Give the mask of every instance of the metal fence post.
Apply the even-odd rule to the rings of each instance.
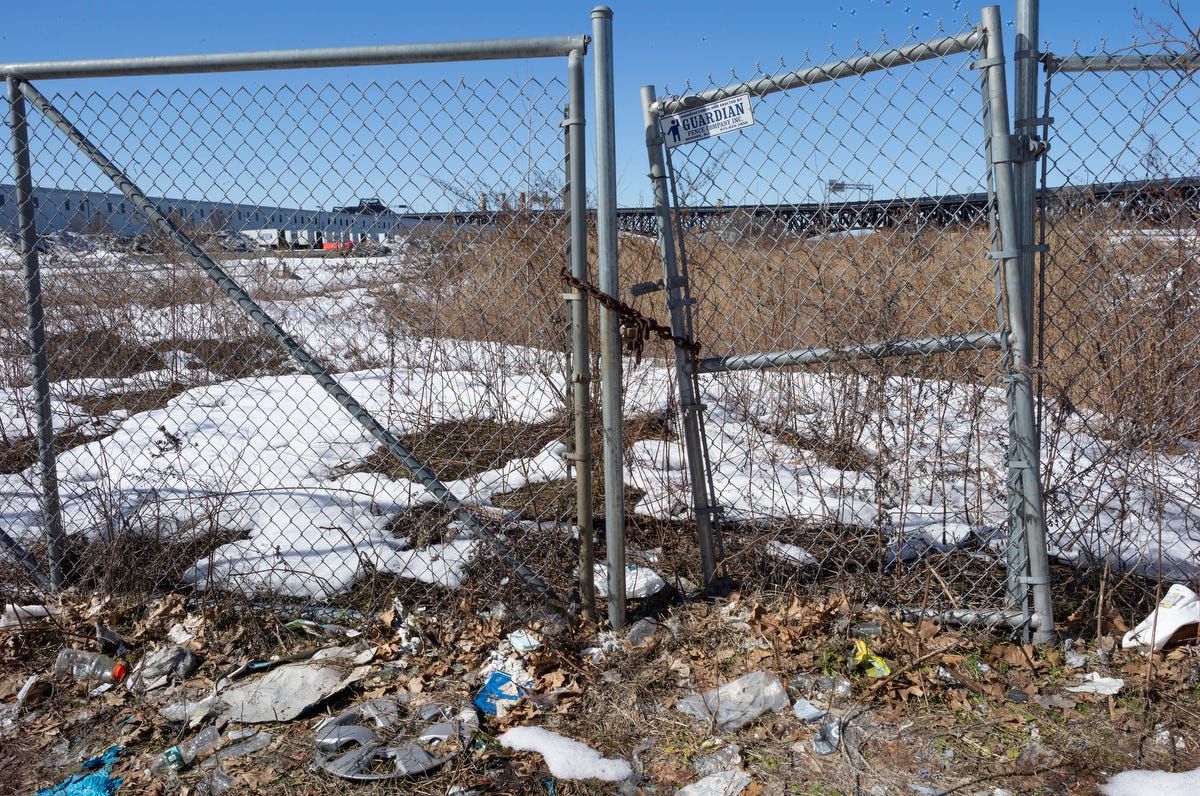
[[[998,5],[982,9],[983,26],[987,35],[982,67],[986,70],[991,144],[989,151],[994,174],[1001,249],[992,255],[1003,263],[1007,316],[1012,338],[1010,352],[1012,367],[1008,379],[1010,426],[1009,458],[1010,524],[1010,532],[1023,529],[1029,555],[1028,572],[1023,572],[1025,585],[1033,589],[1034,642],[1047,643],[1054,638],[1053,612],[1050,597],[1044,520],[1030,364],[1030,313],[1025,300],[1026,290],[1021,270],[1016,188],[1013,172],[1015,142],[1010,130],[1002,30]]]
[[[594,578],[594,544],[592,470],[589,319],[586,295],[577,290],[566,295],[570,303],[572,335],[572,381],[575,434],[573,458],[576,482],[577,525],[579,537],[578,576],[581,613],[585,619],[594,621],[596,617]],[[567,128],[568,209],[570,216],[570,264],[572,276],[588,282],[584,85],[584,53],[576,49],[569,56],[569,108],[564,124]]]
[[[49,577],[49,588],[54,592],[63,586],[62,558],[64,537],[57,477],[49,373],[37,240],[27,121],[24,98],[15,79],[8,76],[7,87],[10,106],[11,146],[14,162],[14,174],[20,223],[20,247],[23,265],[23,277],[26,300],[32,383],[34,388],[42,504],[43,526],[46,534]]]
[[[1017,208],[1017,228],[1020,251],[1019,255],[1027,324],[1027,328],[1033,330],[1034,298],[1034,236],[1036,216],[1037,128],[1038,26],[1039,0],[1018,0],[1017,9],[1014,60],[1014,112],[1013,125],[1018,149],[1014,166]],[[1033,363],[1033,335],[1027,340],[1026,361]]]
[[[1026,325],[1028,332],[1024,354],[1026,363],[1032,368],[1035,364],[1034,347],[1036,297],[1035,240],[1037,221],[1037,173],[1039,156],[1044,157],[1046,145],[1037,139],[1037,126],[1051,121],[1038,117],[1038,75],[1040,59],[1038,48],[1040,7],[1038,0],[1018,0],[1016,24],[1014,124],[1017,145],[1020,149],[1014,168],[1016,188],[1020,273]],[[1026,527],[1029,568],[1028,582],[1034,593],[1035,612],[1051,611],[1050,579],[1045,520],[1041,489],[1041,428],[1036,415],[1032,421],[1033,435],[1030,445],[1034,478],[1038,485],[1036,501],[1037,519]],[[1043,640],[1050,640],[1053,629],[1051,625],[1042,635]],[[1029,387],[1033,402],[1033,383]]]
[[[674,350],[676,378],[699,543],[703,578],[706,591],[716,582],[716,560],[712,528],[712,510],[707,489],[708,479],[705,466],[704,442],[699,423],[699,398],[694,387],[692,372],[694,365],[689,351],[677,345]],[[677,263],[662,136],[658,117],[652,107],[656,99],[654,86],[642,86],[641,93],[646,140],[658,231],[658,242],[664,270],[664,282],[670,314],[672,334],[679,338],[687,338],[690,334],[684,315],[686,298],[683,289],[686,281],[681,277]]]
[[[600,318],[605,480],[605,516],[608,575],[608,614],[613,630],[619,630],[625,625],[625,560],[621,353],[619,318],[614,310],[603,309]],[[614,298],[620,295],[617,255],[617,241],[614,106],[614,89],[611,9],[601,6],[592,11],[593,30],[596,121],[597,219],[599,288]]]

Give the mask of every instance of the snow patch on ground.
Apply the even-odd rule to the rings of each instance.
[[[1109,782],[1100,786],[1100,792],[1106,796],[1194,796],[1200,792],[1200,768],[1185,772],[1142,771],[1138,770],[1119,773],[1111,778]]]
[[[66,531],[99,536],[130,530],[176,538],[218,530],[237,538],[194,564],[187,576],[197,585],[323,598],[347,589],[366,566],[448,586],[459,585],[485,541],[449,532],[436,544],[417,550],[387,529],[397,514],[436,499],[421,483],[360,470],[380,445],[308,376],[293,373],[224,380],[174,350],[163,355],[165,367],[126,378],[71,379],[52,384],[54,427],[90,431],[93,438],[58,455]],[[1002,388],[905,377],[877,379],[837,373],[771,372],[701,377],[715,498],[729,519],[760,525],[783,519],[861,527],[885,536],[893,560],[975,545],[997,550],[996,531],[1006,525],[1006,404]],[[398,438],[451,422],[544,422],[562,416],[568,384],[561,350],[382,333],[370,315],[378,285],[420,266],[402,255],[385,258],[243,257],[226,262],[232,273],[250,285],[293,336],[336,370],[341,384]],[[1147,570],[1186,582],[1196,576],[1200,533],[1200,446],[1125,451],[1088,429],[1103,426],[1071,414],[1043,445],[1042,464],[1052,476],[1047,496],[1050,553],[1069,560]],[[673,439],[635,441],[627,450],[627,484],[645,493],[634,511],[657,518],[689,517],[688,470],[677,428]],[[487,507],[495,494],[568,477],[562,442],[445,485],[469,505]],[[210,337],[214,317],[236,318],[236,310],[220,303],[177,305],[170,310],[134,306],[140,342],[160,345]],[[658,414],[675,427],[676,383],[670,363],[649,359],[625,370],[625,415]],[[42,534],[37,467],[0,476],[0,523],[15,537],[29,542]],[[88,399],[174,385],[184,390],[160,409],[91,416]],[[30,438],[37,424],[30,388],[0,389],[0,432],[9,440]],[[96,260],[97,271],[148,280],[179,265],[134,262]],[[21,357],[0,361],[12,384],[26,378]],[[778,549],[780,557],[808,561],[829,551]]]

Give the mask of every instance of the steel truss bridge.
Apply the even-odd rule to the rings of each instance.
[[[845,202],[822,202],[793,204],[725,205],[684,207],[679,217],[684,229],[691,231],[742,233],[754,231],[805,235],[906,226],[937,226],[970,225],[985,222],[990,203],[988,193],[981,193]],[[1041,195],[1046,211],[1053,214],[1109,209],[1131,218],[1168,223],[1182,219],[1194,221],[1200,216],[1200,176],[1168,179],[1112,182],[1054,188],[1043,191]],[[629,233],[655,235],[658,229],[654,207],[618,209],[618,229]]]
[[[968,226],[986,222],[991,203],[987,192],[906,198],[877,199],[843,202],[769,203],[683,207],[676,217],[686,231],[737,236],[755,234],[812,236],[827,233],[902,227]],[[1058,187],[1043,190],[1039,196],[1049,214],[1089,213],[1103,210],[1139,223],[1175,226],[1200,220],[1200,175]],[[439,229],[444,225],[489,227],[503,224],[515,216],[558,216],[562,210],[543,209],[444,211],[400,213],[365,205],[324,212],[282,208],[197,202],[189,200],[163,200],[183,207],[194,215],[205,215],[220,205],[227,220],[236,214],[262,218],[258,225],[287,232],[314,220],[336,225],[325,217],[347,217],[354,228]],[[657,234],[657,218],[653,207],[618,208],[618,230],[651,237]],[[125,210],[121,196],[76,191],[91,202],[97,212]],[[0,184],[0,230],[11,227],[15,201],[5,201],[15,187]],[[39,218],[38,231],[54,231],[64,226],[69,214],[59,211],[55,217]],[[42,188],[43,211],[52,211],[56,198]],[[123,229],[130,223],[129,217],[109,218],[112,229]],[[56,202],[70,208],[68,193],[60,191]]]

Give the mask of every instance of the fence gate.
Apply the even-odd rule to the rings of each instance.
[[[1200,145],[1200,64],[1195,53],[1169,53],[1154,47],[1134,47],[1112,54],[1048,54],[1043,58],[1050,152],[1042,177],[1044,250],[1037,295],[1041,344],[1038,353],[1050,552],[1100,574],[1110,584],[1132,571],[1163,581],[1195,581],[1200,550],[1200,450],[1195,443],[1200,436],[1200,323],[1196,309],[1200,300]]]
[[[830,577],[838,586],[893,605],[944,607],[959,618],[1024,626],[1044,638],[1052,632],[1031,390],[1028,281],[1019,270],[1013,162],[1022,158],[1010,133],[998,8],[988,7],[979,24],[926,41],[913,40],[823,62],[656,100],[652,87],[642,90],[663,273],[633,287],[636,295],[664,289],[675,336],[701,347],[674,346],[682,446],[688,450],[688,471],[654,481],[655,446],[636,447],[628,481],[646,492],[642,510],[665,513],[694,506],[704,576],[711,586],[727,571],[800,579]]]
[[[588,322],[583,300],[564,303],[563,268],[586,280],[584,57],[588,35],[533,39],[6,66],[13,175],[0,207],[8,237],[3,253],[5,458],[0,493],[5,549],[46,587],[72,585],[126,595],[182,586],[275,600],[328,601],[368,609],[378,600],[492,599],[523,582],[552,608],[563,608],[578,566],[587,605],[591,568],[590,468]],[[67,77],[73,89],[48,97],[40,86]],[[316,70],[259,82],[262,70]]]

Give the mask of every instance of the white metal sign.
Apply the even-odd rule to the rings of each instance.
[[[666,145],[672,147],[694,142],[740,129],[753,125],[754,122],[749,93],[736,96],[710,103],[698,108],[663,117],[661,123]]]

